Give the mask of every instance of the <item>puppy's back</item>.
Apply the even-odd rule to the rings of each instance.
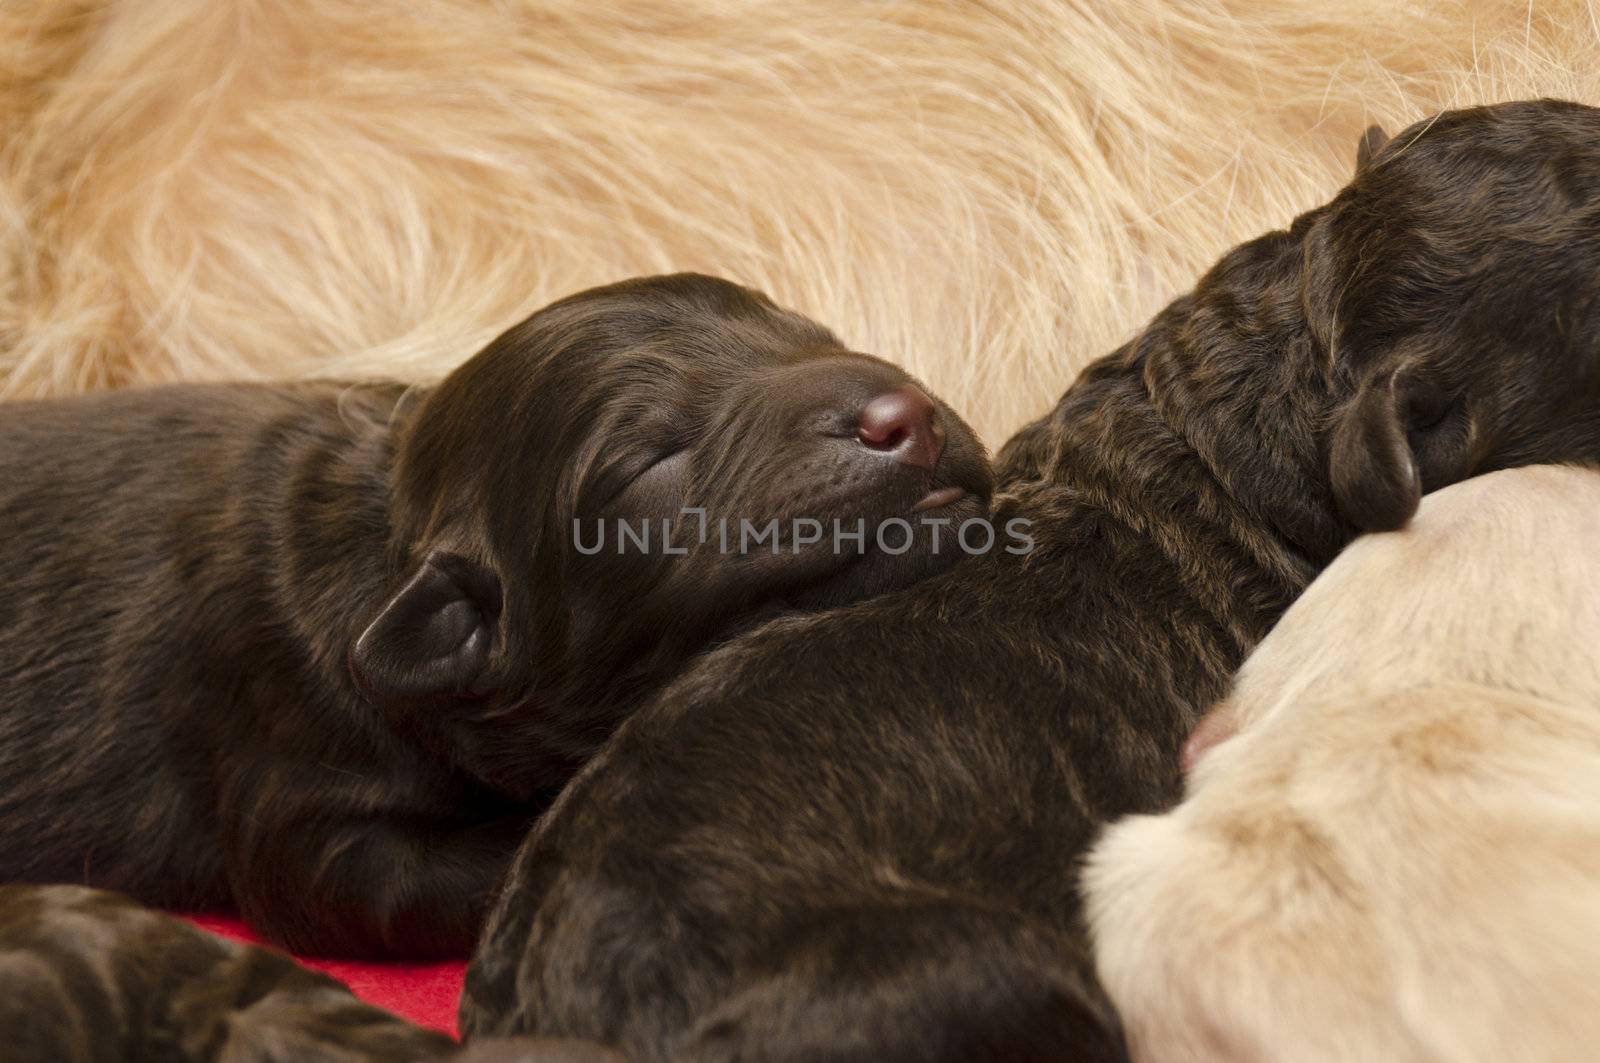
[[[1239,734],[1215,748],[1193,774],[1189,799],[1165,817],[1134,817],[1113,827],[1094,853],[1086,879],[1100,969],[1140,1058],[1182,1060],[1559,1060],[1587,1058],[1600,1034],[1600,740],[1600,475],[1583,469],[1535,468],[1484,477],[1430,496],[1412,529],[1362,540],[1330,567],[1249,660],[1224,711],[1236,714]]]
[[[399,386],[347,389],[331,384],[168,387],[0,406],[0,878],[29,881],[91,881],[142,895],[189,896],[195,904],[216,901],[220,857],[209,822],[211,780],[194,751],[236,741],[237,712],[222,711],[245,685],[250,661],[262,661],[287,682],[315,665],[286,655],[276,594],[299,592],[281,569],[293,546],[286,496],[307,493],[325,524],[382,530],[387,496],[359,478],[368,452],[388,446],[380,427],[401,392]],[[182,869],[154,882],[134,869],[151,866]]]

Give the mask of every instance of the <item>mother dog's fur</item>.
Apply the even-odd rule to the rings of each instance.
[[[993,553],[907,591],[813,618],[777,622],[706,657],[627,725],[565,792],[523,848],[469,974],[461,1017],[467,1031],[595,1037],[647,1059],[1112,1060],[1122,1053],[1116,1021],[1095,983],[1074,883],[1079,859],[1103,822],[1177,799],[1179,744],[1246,653],[1357,529],[1403,524],[1424,492],[1508,464],[1600,457],[1600,111],[1547,101],[1452,113],[1397,135],[1332,203],[1233,251],[1131,343],[1087,369],[1053,411],[1005,446],[997,517],[1033,519],[1036,550],[1024,557]]]
[[[380,26],[366,0],[7,0],[0,16],[0,396],[53,394],[139,382],[297,375],[433,377],[553,296],[631,275],[687,268],[737,277],[836,327],[849,344],[900,360],[942,393],[959,394],[981,435],[996,442],[1048,401],[1089,358],[1117,344],[1226,248],[1329,196],[1345,178],[1347,145],[1372,120],[1396,128],[1445,107],[1543,94],[1600,102],[1592,0],[1402,4],[1384,0],[1104,4],[1099,0],[873,3],[856,0],[443,0],[386,6]]]
[[[1242,1063],[1366,1061],[1568,1061],[1590,1057],[1600,1037],[1600,594],[1600,475],[1591,469],[1539,467],[1497,473],[1432,495],[1407,531],[1359,540],[1320,576],[1246,662],[1221,714],[1238,733],[1203,756],[1182,806],[1161,817],[1134,817],[1113,826],[1091,856],[1085,884],[1100,973],[1123,1018],[1137,1059]]]

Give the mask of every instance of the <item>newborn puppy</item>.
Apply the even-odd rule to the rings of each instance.
[[[86,1063],[160,1060],[164,1063],[389,1063],[451,1060],[455,1063],[621,1063],[621,1057],[596,1046],[525,1039],[487,1040],[465,1049],[442,1033],[422,1029],[358,1000],[333,978],[306,969],[273,950],[226,941],[177,919],[145,909],[118,895],[80,886],[0,886],[0,1024],[8,1063]]]
[[[1221,715],[1237,733],[1202,756],[1183,804],[1165,815],[1132,817],[1114,825],[1093,852],[1085,881],[1100,974],[1123,1016],[1135,1057],[1155,1061],[1562,1061],[1588,1058],[1600,1036],[1600,656],[1600,473],[1568,467],[1536,467],[1493,474],[1430,496],[1409,530],[1359,540],[1319,577],[1245,663]]]
[[[1179,746],[1247,653],[1313,577],[1361,529],[1402,525],[1424,492],[1501,467],[1600,455],[1600,111],[1546,101],[1455,112],[1412,128],[1375,153],[1334,202],[1234,251],[1126,346],[1085,370],[1050,415],[1022,431],[1002,452],[996,521],[1031,520],[1031,553],[993,552],[897,594],[818,615],[782,620],[713,651],[627,723],[569,787],[522,848],[469,973],[461,1015],[467,1031],[594,1037],[648,1060],[1115,1060],[1123,1051],[1117,1023],[1096,982],[1075,884],[1081,859],[1104,822],[1165,807],[1180,795]]]
[[[990,481],[980,446],[959,419],[887,362],[846,351],[828,331],[724,280],[683,275],[626,282],[563,299],[507,332],[435,387],[415,392],[394,384],[175,387],[4,407],[0,432],[0,879],[104,885],[164,907],[232,905],[275,942],[327,955],[465,955],[509,856],[544,801],[647,693],[673,675],[690,654],[762,616],[842,602],[913,582],[963,555],[922,535],[903,553],[877,550],[871,527],[888,518],[982,514]],[[864,555],[851,542],[791,533],[792,518],[867,524]],[[733,531],[725,551],[716,526],[778,522],[780,538],[742,552]]]

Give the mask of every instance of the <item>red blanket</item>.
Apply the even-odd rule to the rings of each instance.
[[[295,957],[303,966],[326,973],[347,985],[357,997],[418,1024],[457,1036],[456,1011],[465,969],[465,961],[428,964],[354,962]],[[201,928],[233,940],[254,944],[262,942],[243,922],[231,917],[207,915],[186,915],[186,919]]]

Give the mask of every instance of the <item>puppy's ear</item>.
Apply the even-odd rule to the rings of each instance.
[[[1390,137],[1379,125],[1373,124],[1366,129],[1359,140],[1357,152],[1356,171],[1359,172],[1367,167],[1373,157],[1386,145]]]
[[[1465,477],[1470,460],[1470,432],[1463,406],[1438,385],[1432,375],[1415,367],[1403,366],[1368,380],[1351,404],[1336,420],[1329,449],[1330,479],[1338,510],[1350,522],[1365,531],[1386,531],[1401,528],[1416,513],[1423,491],[1436,489]]]
[[[436,550],[428,554],[356,641],[349,654],[349,665],[358,687],[373,703],[411,702],[439,697],[479,695],[486,692],[476,686],[490,659],[495,623],[501,607],[500,578],[490,569],[458,555]]]

